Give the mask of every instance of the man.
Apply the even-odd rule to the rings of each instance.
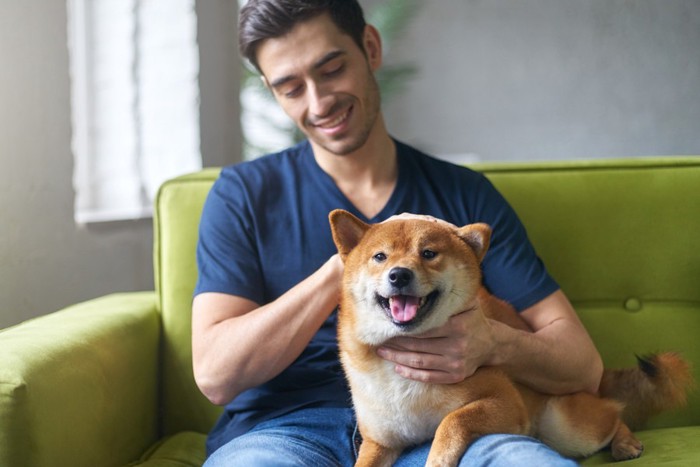
[[[536,332],[527,335],[495,322],[479,323],[469,311],[452,318],[446,326],[419,338],[398,338],[377,350],[403,377],[445,385],[462,380],[483,365],[502,365],[515,380],[550,393],[596,391],[602,372],[601,359],[570,304],[539,261],[512,209],[483,176],[429,157],[391,138],[385,127],[374,73],[382,63],[381,42],[377,29],[365,24],[360,6],[353,0],[249,0],[241,11],[239,37],[242,54],[256,66],[280,105],[309,139],[283,152],[224,169],[207,200],[201,222],[198,251],[199,279],[193,304],[193,361],[197,385],[213,403],[227,406],[208,440],[209,465],[352,465],[358,436],[348,393],[338,360],[335,336],[335,315],[343,266],[331,240],[327,216],[332,209],[345,208],[369,222],[380,222],[403,211],[433,216],[458,225],[479,221],[494,227],[492,247],[483,264],[486,287],[498,296],[512,303]],[[462,463],[500,465],[570,465],[567,461],[531,438],[491,434],[480,439],[466,452]],[[396,465],[424,465],[430,444],[406,451]]]

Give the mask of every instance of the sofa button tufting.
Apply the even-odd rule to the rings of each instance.
[[[639,311],[642,309],[643,305],[641,300],[637,298],[631,297],[627,299],[626,299],[624,303],[624,308],[629,311]]]

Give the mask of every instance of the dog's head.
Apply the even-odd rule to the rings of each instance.
[[[441,325],[452,315],[466,310],[474,301],[481,284],[480,263],[488,248],[491,230],[486,224],[472,224],[457,228],[423,219],[400,219],[372,225],[364,223],[346,211],[334,210],[329,217],[334,241],[345,266],[341,307],[352,307],[354,314],[355,327],[361,340],[376,345],[394,336],[417,334]]]

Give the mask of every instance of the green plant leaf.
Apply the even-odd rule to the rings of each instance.
[[[367,21],[378,29],[384,42],[390,47],[401,35],[410,24],[420,9],[422,3],[417,0],[387,0],[374,6],[367,14]]]

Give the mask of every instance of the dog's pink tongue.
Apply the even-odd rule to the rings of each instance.
[[[392,316],[397,322],[407,322],[412,320],[417,314],[419,302],[419,297],[400,295],[390,297],[390,305]]]

